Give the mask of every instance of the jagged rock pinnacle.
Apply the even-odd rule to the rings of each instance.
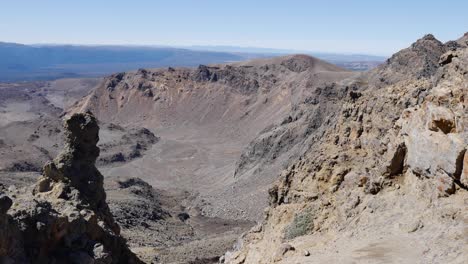
[[[68,152],[73,155],[73,161],[79,161],[87,165],[93,165],[99,155],[99,149],[96,145],[99,140],[99,127],[96,118],[90,113],[86,113],[84,114],[74,114],[64,122],[66,141],[66,145],[64,153]]]
[[[55,191],[59,198],[69,197],[75,194],[72,189],[64,187],[71,187],[79,192],[80,198],[87,202],[92,208],[99,211],[103,210],[108,211],[107,205],[105,205],[105,194],[103,186],[103,177],[95,166],[95,162],[99,154],[99,148],[96,146],[99,139],[99,127],[95,118],[91,113],[81,113],[73,115],[64,122],[65,134],[66,141],[64,149],[55,159],[44,166],[44,176],[39,180],[37,192],[47,192],[52,190],[56,185],[60,189]]]
[[[99,148],[97,147],[99,128],[97,121],[91,113],[81,113],[73,115],[64,122],[66,142],[63,150],[55,159],[44,166],[44,173],[32,188],[14,194],[14,204],[8,196],[0,195],[0,263],[142,263],[127,247],[125,239],[120,236],[120,230],[113,217],[106,202],[106,196],[103,186],[103,177],[94,165],[99,154]]]
[[[434,35],[430,34],[427,34],[423,36],[422,40],[437,40]]]

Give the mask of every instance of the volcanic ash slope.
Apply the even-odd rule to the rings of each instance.
[[[261,157],[270,161],[262,164],[250,163],[248,158],[238,161],[245,148],[260,132],[288,118],[288,113],[306,98],[316,98],[327,86],[357,74],[303,54],[223,65],[201,66],[193,69],[177,68],[147,70],[143,69],[133,72],[115,74],[105,80],[85,98],[74,106],[70,112],[84,112],[90,110],[103,122],[111,122],[127,127],[145,127],[157,134],[161,141],[141,158],[130,163],[103,170],[105,176],[121,176],[130,175],[141,178],[156,188],[165,190],[176,189],[190,192],[196,198],[189,206],[200,209],[205,216],[229,219],[258,220],[267,202],[267,190],[278,174],[289,162],[291,155],[300,149],[300,140],[291,141],[293,134],[286,133],[276,138],[266,139],[266,143],[280,142],[275,158]],[[327,108],[328,102],[319,102],[320,109]]]

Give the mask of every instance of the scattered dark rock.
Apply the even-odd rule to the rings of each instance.
[[[281,65],[294,72],[299,72],[297,73],[303,72],[315,66],[315,62],[313,58],[306,56],[297,55],[297,56],[292,57],[282,62]]]
[[[198,257],[194,260],[189,262],[188,264],[214,264],[219,263],[219,257],[205,258],[198,258]]]
[[[184,222],[190,218],[190,217],[188,213],[182,212],[184,213],[179,213],[177,216],[180,220]]]
[[[41,170],[37,165],[33,164],[28,161],[17,161],[19,162],[14,162],[10,167],[6,169],[6,171],[17,172],[25,172],[32,171],[37,172]]]
[[[192,78],[195,81],[200,81],[198,82],[205,81],[210,81],[212,78],[212,74],[208,67],[204,65],[199,65],[199,66],[195,72],[193,73]]]
[[[120,151],[119,153],[117,153],[111,156],[110,161],[111,162],[123,162],[125,161],[125,157],[124,156]]]
[[[359,92],[355,91],[350,91],[350,94],[349,92],[351,99],[355,100],[361,97],[363,95]]]

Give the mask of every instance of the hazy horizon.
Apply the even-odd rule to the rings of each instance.
[[[312,50],[281,49],[266,47],[245,46],[227,45],[164,45],[156,44],[152,45],[130,44],[92,44],[94,43],[86,44],[64,43],[23,43],[0,40],[0,43],[24,45],[34,47],[70,46],[81,47],[111,47],[134,48],[156,48],[179,49],[185,49],[189,50],[202,51],[240,53],[255,53],[276,55],[293,54],[300,54],[302,53],[311,55],[316,54],[336,55],[365,56],[380,58],[386,58],[389,56],[373,54],[365,53],[341,52],[316,51]]]
[[[0,41],[27,44],[103,45],[164,46],[178,47],[207,46],[215,47],[222,46],[319,52],[387,56],[407,46],[424,35],[430,33],[443,42],[459,38],[468,28],[468,18],[464,13],[468,8],[468,2],[459,0],[439,1],[407,1],[399,0],[386,2],[365,0],[354,2],[336,0],[324,2],[317,2],[298,0],[284,2],[260,1],[253,6],[245,0],[230,3],[211,1],[198,2],[179,0],[167,2],[138,0],[134,1],[94,1],[88,0],[72,3],[55,0],[38,2],[25,0],[4,3],[0,12]],[[448,6],[452,7],[449,12],[443,12]]]

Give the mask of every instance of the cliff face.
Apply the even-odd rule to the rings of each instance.
[[[415,43],[411,47],[396,54],[383,65],[351,82],[325,87],[331,111],[321,111],[321,122],[307,133],[302,133],[307,149],[283,173],[275,185],[269,190],[270,204],[262,223],[243,236],[234,250],[225,255],[224,262],[231,263],[382,263],[390,260],[405,263],[461,263],[468,258],[466,248],[467,208],[468,112],[468,51],[464,40],[442,44],[429,34]],[[275,134],[279,131],[298,131],[293,128],[309,126],[316,107],[305,102],[292,111],[290,120],[263,133]]]
[[[94,165],[99,153],[99,149],[96,145],[99,139],[98,135],[99,129],[97,122],[92,114],[74,114],[64,122],[66,141],[64,149],[55,159],[44,166],[43,174],[35,185],[28,188],[17,189],[13,188],[2,189],[0,217],[0,263],[142,263],[139,259],[129,250],[124,239],[119,235],[120,231],[111,214],[106,201],[106,196],[103,186],[103,177]]]

